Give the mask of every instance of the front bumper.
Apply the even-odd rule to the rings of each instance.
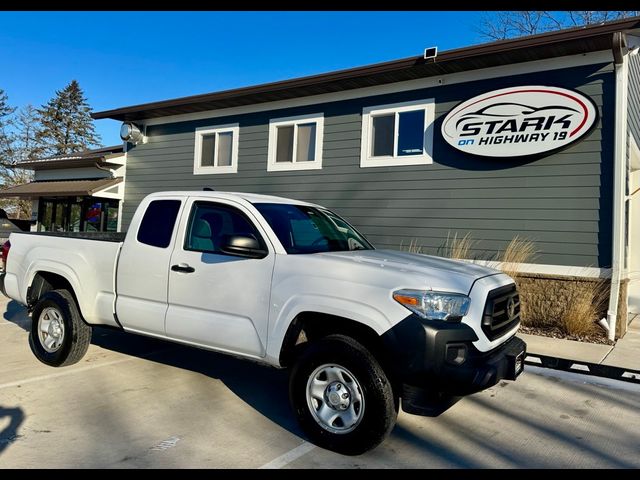
[[[495,385],[501,380],[514,380],[522,372],[526,350],[526,343],[515,335],[489,352],[481,352],[472,345],[477,339],[475,332],[466,324],[435,321],[425,321],[412,314],[382,336],[390,353],[389,364],[396,378],[403,386],[403,390],[412,389],[423,389],[455,396],[461,396],[471,394]]]
[[[492,351],[486,353],[478,352],[472,345],[467,347],[468,356],[462,365],[454,365],[447,362],[442,363],[436,372],[438,379],[435,384],[440,385],[440,390],[455,395],[465,395],[477,392],[493,386],[502,380],[516,380],[517,376],[523,371],[526,352],[526,343],[518,337],[514,336]]]

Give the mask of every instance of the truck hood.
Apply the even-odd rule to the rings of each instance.
[[[411,276],[420,278],[421,282],[428,287],[435,289],[442,288],[449,291],[468,292],[476,279],[488,276],[503,273],[498,270],[468,262],[427,255],[402,252],[391,250],[358,250],[354,251],[330,252],[316,254],[330,259],[382,269],[388,273],[400,274],[404,277]]]

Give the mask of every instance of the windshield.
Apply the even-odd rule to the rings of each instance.
[[[288,253],[295,254],[373,249],[372,245],[347,222],[329,210],[300,205],[265,203],[256,203],[254,205],[267,221]]]

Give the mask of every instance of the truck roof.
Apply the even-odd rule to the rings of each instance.
[[[319,205],[294,199],[276,196],[259,194],[254,193],[236,192],[197,190],[191,190],[189,191],[170,191],[156,192],[149,195],[154,197],[173,196],[192,196],[203,197],[237,199],[238,198],[242,199],[251,203],[281,203],[319,207]]]

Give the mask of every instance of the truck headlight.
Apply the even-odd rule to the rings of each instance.
[[[470,298],[462,294],[417,290],[404,289],[393,292],[393,298],[408,309],[425,319],[434,320],[441,320],[453,322],[460,321],[463,316],[467,314],[470,303]]]

